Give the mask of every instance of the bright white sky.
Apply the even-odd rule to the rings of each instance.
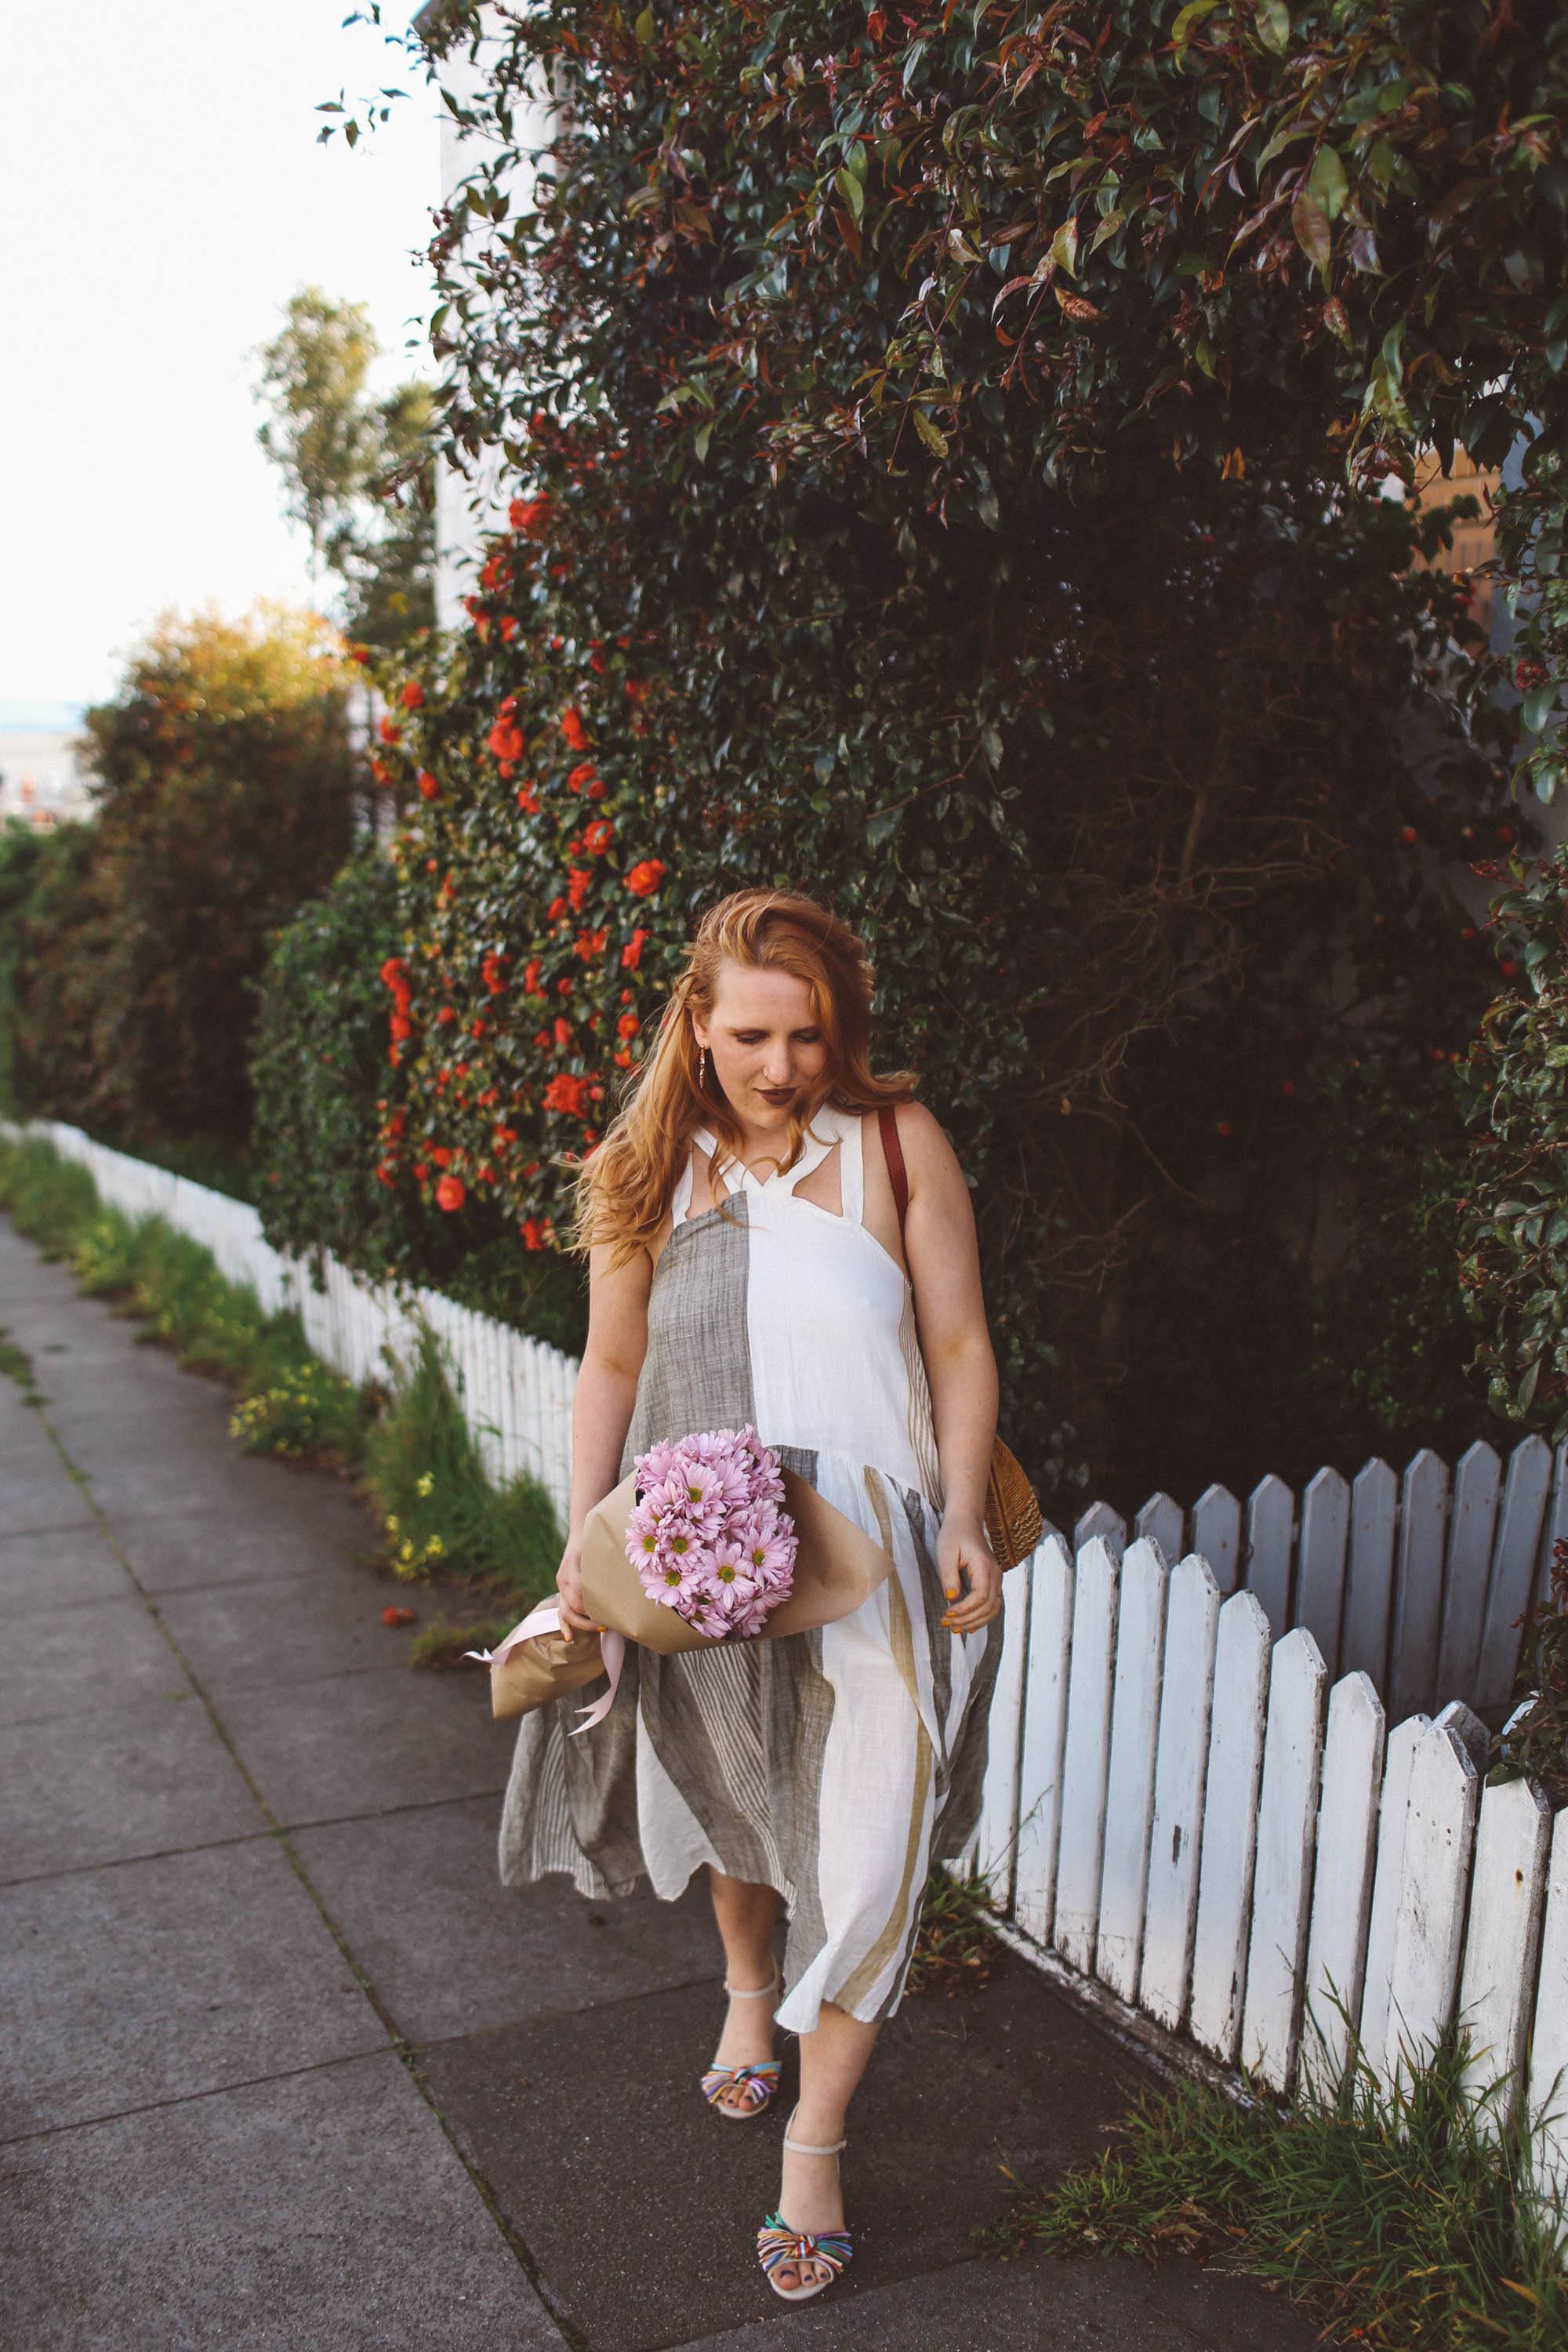
[[[74,0],[68,7],[16,0],[0,30],[0,316],[6,321],[0,390],[0,705],[90,702],[110,690],[129,647],[162,607],[213,604],[237,614],[261,594],[309,601],[307,545],[281,516],[281,480],[256,444],[255,348],[276,331],[282,305],[302,283],[366,304],[384,350],[376,388],[411,373],[435,374],[420,323],[431,306],[423,266],[415,260],[439,194],[438,99],[373,28],[342,26],[353,0]],[[357,150],[317,143],[319,101],[401,82],[413,92]],[[417,0],[383,9],[401,30]]]

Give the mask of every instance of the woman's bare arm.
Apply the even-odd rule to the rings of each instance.
[[[557,1578],[562,1601],[562,1625],[567,1633],[595,1629],[581,1606],[580,1561],[583,1529],[589,1512],[617,1484],[621,1454],[633,1413],[637,1382],[647,1348],[647,1313],[653,1263],[644,1249],[612,1274],[609,1245],[599,1245],[590,1252],[589,1330],[575,1388],[573,1421],[573,1472],[567,1539]]]
[[[963,1171],[938,1121],[923,1104],[898,1105],[896,1116],[910,1181],[904,1246],[915,1298],[918,1333],[931,1391],[945,1504],[938,1559],[950,1605],[945,1622],[959,1632],[973,1631],[1000,1608],[1001,1569],[985,1541],[984,1517],[999,1394],[997,1370],[986,1324],[973,1207]]]

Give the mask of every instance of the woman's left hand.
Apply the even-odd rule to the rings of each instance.
[[[951,1526],[944,1522],[938,1539],[937,1562],[948,1604],[942,1622],[945,1629],[963,1635],[980,1629],[999,1613],[1002,1604],[1002,1570],[979,1528]]]

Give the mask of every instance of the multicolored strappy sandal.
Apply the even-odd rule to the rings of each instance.
[[[714,2063],[700,2078],[702,2098],[720,2115],[732,2119],[749,2119],[761,2114],[772,2102],[779,2087],[781,2067],[779,2060],[772,2059],[758,2063],[735,2066]],[[777,1968],[768,1988],[735,1989],[726,1979],[722,1988],[730,1998],[776,2000],[782,1986]],[[732,2088],[745,2104],[731,2103],[722,2095]]]
[[[809,2300],[835,2281],[853,2256],[850,2234],[847,2231],[811,2233],[793,2230],[784,2222],[781,2210],[768,2216],[757,2237],[758,2259],[770,2285],[782,2299],[791,2302]],[[793,2265],[798,2271],[807,2261],[826,2268],[829,2276],[789,2288],[779,2284],[776,2273]],[[838,2155],[847,2143],[843,2140],[827,2147],[816,2147],[791,2139],[786,2126],[783,2146],[789,2150],[818,2156]]]

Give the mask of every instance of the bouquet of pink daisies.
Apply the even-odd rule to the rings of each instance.
[[[634,1460],[637,1498],[626,1524],[626,1552],[649,1600],[668,1608],[712,1640],[754,1636],[793,1590],[797,1545],[795,1523],[786,1508],[780,1461],[749,1424],[740,1430],[723,1429],[657,1444]]]

